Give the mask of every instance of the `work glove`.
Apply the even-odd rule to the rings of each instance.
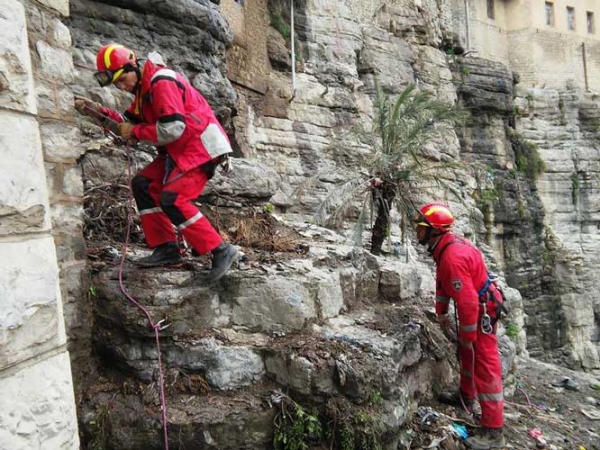
[[[437,315],[438,322],[440,326],[441,329],[448,339],[452,341],[456,341],[456,336],[452,328],[450,320],[448,314],[441,314]]]
[[[75,96],[75,109],[80,113],[84,115],[91,116],[97,118],[101,110],[102,105],[89,99],[85,97]]]
[[[130,144],[134,144],[137,143],[137,140],[133,134],[134,125],[129,122],[123,122],[118,124],[118,128],[117,133],[122,139]]]

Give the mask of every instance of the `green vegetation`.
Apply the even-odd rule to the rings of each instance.
[[[376,419],[375,410],[371,408],[359,408],[345,400],[338,399],[327,402],[325,415],[328,420],[325,435],[328,442],[328,448],[340,450],[382,450],[382,428]],[[379,394],[375,393],[374,398]],[[384,401],[382,396],[380,401]]]
[[[113,448],[110,441],[111,435],[111,418],[109,412],[109,404],[104,404],[97,407],[96,416],[89,422],[90,432],[90,438],[87,447],[88,450],[108,450]]]
[[[395,208],[401,215],[401,225],[404,227],[414,212],[412,200],[422,189],[422,184],[426,182],[442,185],[443,179],[439,175],[442,169],[446,170],[453,164],[449,163],[426,164],[423,157],[419,152],[424,145],[435,137],[439,138],[451,133],[454,125],[461,123],[466,119],[466,113],[460,109],[434,98],[430,92],[418,91],[412,84],[396,97],[385,95],[380,85],[376,81],[375,100],[375,120],[372,128],[363,132],[363,141],[371,144],[374,150],[372,160],[365,164],[365,172],[339,185],[320,205],[315,217],[318,223],[340,225],[356,199],[362,204],[355,232],[355,240],[358,245],[362,245],[362,234],[366,221],[374,216],[375,220],[372,230],[371,249],[372,254],[379,254],[390,225],[390,213]]]
[[[278,31],[284,38],[289,49],[291,46],[291,38],[292,32],[287,9],[284,9],[282,3],[277,0],[269,0],[268,6],[270,21],[270,25]],[[295,52],[295,58],[297,62],[302,62],[303,58],[301,43],[296,35],[294,38]]]
[[[97,295],[97,291],[96,287],[92,286],[90,286],[88,291],[90,296],[93,297],[95,297]]]
[[[375,392],[373,395],[372,402],[373,405],[377,405],[381,404],[384,400],[384,399],[383,395],[379,392]]]
[[[274,205],[270,203],[268,203],[264,205],[263,210],[265,213],[270,215],[274,213],[275,209]]]
[[[461,76],[466,77],[468,77],[470,73],[470,70],[468,66],[461,66],[460,72],[461,70]]]
[[[505,325],[506,333],[507,335],[512,338],[518,336],[519,332],[520,331],[518,326],[513,322],[509,322]]]
[[[279,12],[270,11],[270,22],[271,26],[277,30],[288,42],[291,36],[291,30],[290,26],[283,18]]]
[[[512,145],[515,156],[515,160],[518,172],[523,173],[530,179],[534,181],[545,171],[545,164],[541,157],[537,146],[531,142],[523,138],[522,135],[511,128],[507,128],[507,134]]]
[[[277,450],[307,450],[312,447],[311,442],[320,440],[322,436],[322,429],[321,424],[316,414],[311,414],[305,411],[300,405],[289,398],[285,397],[280,404],[281,409],[274,419],[275,430],[274,439],[274,448]]]

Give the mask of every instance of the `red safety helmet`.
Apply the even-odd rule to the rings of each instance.
[[[449,232],[454,223],[454,218],[447,205],[440,203],[430,203],[423,206],[420,210],[415,222],[417,225],[434,228],[444,233]]]
[[[102,47],[98,52],[96,60],[97,71],[94,76],[99,83],[101,87],[107,86],[114,82],[126,71],[133,70],[136,66],[137,58],[135,52],[119,44],[109,44]]]

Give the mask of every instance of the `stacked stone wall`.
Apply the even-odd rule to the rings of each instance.
[[[586,48],[586,61],[588,85],[591,90],[600,91],[600,42],[592,40],[584,40],[579,37],[547,30],[530,29],[509,33],[510,59],[510,67],[520,75],[521,83],[528,87],[543,87],[557,89],[564,89],[568,87],[574,87],[585,88],[585,80],[582,43]]]
[[[226,0],[221,3],[221,10],[228,18],[229,23],[234,33],[234,38],[231,46],[227,53],[227,75],[230,80],[264,94],[266,87],[266,82],[270,68],[267,56],[267,33],[269,18],[266,0],[247,2],[243,5],[233,0]]]
[[[12,0],[1,0],[0,5],[0,129],[0,148],[4,157],[0,172],[0,248],[4,261],[0,275],[0,302],[3,312],[0,324],[0,449],[79,449],[72,379],[63,312],[63,300],[80,294],[80,276],[85,266],[83,241],[81,237],[81,179],[76,164],[78,131],[70,125],[73,100],[70,88],[72,73],[70,33],[60,20],[68,11],[68,1],[19,2]]]

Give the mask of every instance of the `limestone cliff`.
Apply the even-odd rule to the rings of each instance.
[[[207,203],[220,203],[219,213],[234,216],[239,209],[271,202],[285,225],[299,234],[310,250],[305,256],[275,254],[234,273],[213,290],[203,286],[203,276],[193,271],[147,272],[126,271],[126,283],[157,317],[166,317],[173,327],[164,334],[173,434],[185,446],[202,445],[206,448],[263,448],[272,438],[273,403],[282,388],[296,398],[321,407],[332,399],[343,399],[358,408],[374,405],[384,424],[381,434],[391,449],[399,442],[401,426],[417,401],[448,383],[452,352],[424,310],[431,309],[433,282],[431,264],[412,242],[401,241],[394,227],[391,241],[401,245],[400,256],[376,258],[359,249],[346,248],[348,230],[333,232],[315,226],[308,218],[337,184],[369,158],[371,149],[356,130],[372,124],[375,78],[388,94],[397,94],[410,82],[452,103],[459,101],[473,113],[469,124],[441,142],[435,142],[422,152],[424,160],[461,163],[442,174],[451,189],[431,188],[413,201],[447,200],[458,215],[458,231],[476,241],[493,268],[524,295],[510,289],[512,341],[501,331],[508,380],[515,350],[549,358],[558,356],[570,365],[598,369],[598,301],[590,295],[597,260],[594,233],[597,229],[594,194],[597,153],[597,109],[591,96],[573,92],[520,91],[516,76],[500,64],[454,53],[450,16],[445,1],[300,1],[295,12],[297,57],[294,89],[287,42],[279,29],[264,27],[269,59],[263,88],[228,82],[225,66],[226,49],[237,40],[216,4],[207,0],[146,3],[132,0],[98,2],[74,0],[70,25],[74,38],[74,58],[78,72],[74,90],[116,107],[128,100],[114,90],[94,87],[91,77],[95,49],[108,41],[128,43],[141,54],[158,49],[170,65],[186,73],[218,112],[235,143],[240,169],[227,183],[216,179]],[[94,344],[109,375],[87,392],[81,415],[89,440],[98,435],[95,427],[108,404],[120,420],[111,424],[117,448],[158,448],[157,399],[149,383],[155,379],[155,349],[142,317],[127,305],[116,288],[114,261],[96,266],[92,312]],[[97,168],[101,159],[91,151],[82,161],[84,167]],[[541,165],[528,141],[536,143],[547,170],[540,175]],[[285,23],[290,4],[274,2]],[[92,169],[84,171],[91,186],[97,181]],[[228,227],[221,230],[234,235],[240,228]],[[112,161],[123,162],[116,151]]]

